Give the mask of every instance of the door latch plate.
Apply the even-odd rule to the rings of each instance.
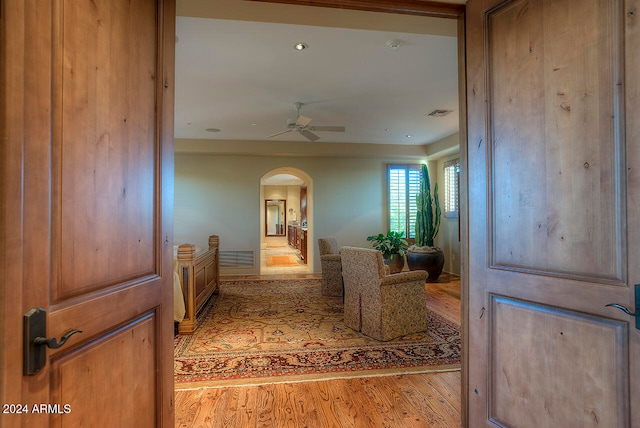
[[[23,375],[36,375],[46,365],[46,347],[34,344],[37,337],[46,337],[46,311],[41,308],[31,308],[23,317]]]

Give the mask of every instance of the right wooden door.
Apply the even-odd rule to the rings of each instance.
[[[634,311],[634,291],[640,276],[640,0],[468,0],[466,13],[469,231],[468,262],[468,338],[465,387],[469,426],[568,427],[640,427],[640,334],[634,318],[607,304],[616,302]]]

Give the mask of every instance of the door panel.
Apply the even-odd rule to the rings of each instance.
[[[628,327],[626,322],[590,316],[580,312],[574,312],[499,296],[491,295],[490,307],[491,343],[489,356],[491,375],[489,382],[491,393],[489,414],[491,419],[508,426],[520,425],[520,421],[525,420],[535,427],[548,426],[552,420],[554,426],[590,426],[596,420],[607,421],[612,424],[605,426],[625,426],[623,403],[628,402],[628,385],[626,379],[626,370],[628,366]],[[532,335],[521,335],[525,331],[534,331]],[[535,353],[542,353],[545,358],[536,358]],[[570,376],[557,376],[562,373]]]
[[[156,12],[154,2],[133,2],[130,7],[124,2],[101,0],[94,2],[67,1],[58,3],[54,19],[53,75],[58,84],[53,101],[59,113],[54,119],[54,162],[56,173],[53,186],[58,192],[54,201],[53,224],[57,226],[54,245],[59,246],[57,267],[61,270],[54,294],[55,301],[102,288],[124,280],[138,278],[158,272],[155,250],[159,238],[156,234],[156,200],[154,192],[156,172],[155,110],[157,34],[155,30]],[[71,168],[67,165],[83,165],[79,168]]]
[[[157,329],[157,314],[151,312],[81,347],[63,352],[51,361],[51,392],[52,402],[69,404],[69,412],[61,415],[54,414],[52,420],[64,426],[79,427],[93,420],[96,409],[118,409],[102,415],[99,426],[123,427],[136,425],[150,427],[157,426],[155,412],[158,399],[157,394],[156,373],[158,366],[155,357],[160,350],[154,336]],[[122,382],[126,382],[129,390],[125,395],[120,391]],[[96,393],[95,388],[98,383],[109,394]],[[123,363],[123,358],[136,364]],[[129,394],[136,399],[128,399]],[[74,405],[70,403],[82,403],[82,405]]]
[[[67,427],[90,426],[173,426],[173,289],[172,285],[173,133],[173,82],[175,31],[175,2],[171,0],[71,0],[39,1],[10,0],[3,2],[0,16],[3,94],[0,125],[3,138],[0,225],[2,229],[0,303],[4,320],[0,332],[0,402],[25,406],[26,412],[0,415],[0,426],[48,426]],[[35,306],[47,310],[46,337],[58,339],[71,329],[82,329],[60,348],[46,350],[46,365],[35,375],[25,376],[22,369],[22,315]]]
[[[468,0],[466,18],[468,118],[469,280],[467,378],[468,419],[470,426],[518,426],[522,427],[581,426],[640,427],[640,410],[630,405],[640,401],[638,378],[640,374],[640,334],[633,318],[605,305],[616,302],[634,308],[634,285],[640,282],[638,231],[640,225],[639,186],[635,166],[639,160],[638,143],[639,84],[628,76],[639,75],[637,0],[539,0]]]
[[[619,114],[623,112],[620,93],[616,84],[622,77],[622,39],[614,30],[622,26],[621,3],[617,1],[587,0],[579,8],[571,7],[570,1],[538,2],[522,0],[509,2],[487,14],[487,44],[489,114],[491,118],[488,140],[491,160],[492,266],[593,278],[622,279],[621,225],[625,223],[624,212],[621,208],[621,180],[624,176],[624,158],[620,144],[622,120]],[[583,43],[573,43],[576,37]]]

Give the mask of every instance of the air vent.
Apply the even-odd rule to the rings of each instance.
[[[220,267],[231,268],[250,268],[254,267],[254,259],[255,259],[253,250],[226,250],[224,251],[220,251],[219,255],[220,257]]]
[[[436,109],[427,114],[427,116],[434,117],[442,117],[447,115],[453,111],[453,110]]]

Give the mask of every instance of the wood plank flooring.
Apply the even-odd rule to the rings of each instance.
[[[239,387],[201,389],[175,392],[176,427],[278,427],[313,428],[336,427],[377,427],[409,428],[426,427],[447,428],[460,426],[461,414],[461,379],[459,371],[451,372],[333,380]],[[453,321],[460,322],[460,282],[458,277],[443,273],[437,283],[427,284],[428,306]]]

